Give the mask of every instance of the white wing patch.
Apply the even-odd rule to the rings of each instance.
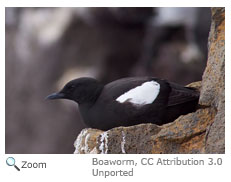
[[[159,93],[160,89],[160,84],[154,81],[150,81],[143,83],[143,84],[132,89],[126,92],[122,95],[117,98],[116,101],[121,103],[128,102],[132,103],[132,104],[140,106],[152,103],[155,100]]]

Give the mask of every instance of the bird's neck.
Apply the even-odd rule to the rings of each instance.
[[[86,102],[80,103],[79,104],[79,109],[82,117],[84,121],[89,127],[93,125],[95,123],[92,123],[92,118],[90,113],[92,112],[91,107],[92,109],[94,105],[97,101],[97,100],[99,97],[102,91],[104,86],[99,86],[101,87],[97,87],[93,92],[93,90],[84,96],[88,97],[86,98],[88,99],[84,101]]]
[[[79,105],[80,107],[89,108],[93,105],[94,105],[101,93],[104,87],[104,85],[100,85],[98,86],[97,87],[97,88],[91,90],[86,93],[85,96],[86,99],[83,98],[83,102],[81,103],[79,103]]]

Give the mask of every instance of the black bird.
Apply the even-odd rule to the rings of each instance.
[[[160,125],[174,121],[179,116],[195,111],[198,103],[199,95],[199,91],[194,88],[186,87],[161,79],[150,77],[133,77],[120,79],[105,85],[102,84],[95,79],[84,77],[69,81],[60,92],[49,95],[46,99],[68,99],[77,102],[79,105],[80,112],[85,123],[90,127],[105,130],[120,126],[129,126],[144,123],[152,123]]]

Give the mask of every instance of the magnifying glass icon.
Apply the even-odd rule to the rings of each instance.
[[[12,157],[8,157],[6,161],[6,164],[9,166],[14,166],[19,172],[20,170],[15,164],[15,159]]]

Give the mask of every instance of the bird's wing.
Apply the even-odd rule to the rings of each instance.
[[[197,89],[189,87],[184,87],[174,83],[170,82],[169,83],[169,84],[171,88],[171,92],[170,92],[167,106],[172,106],[188,102],[198,100],[199,98],[200,93],[199,92]]]
[[[142,85],[142,83],[152,80],[148,77],[128,77],[130,78],[125,78],[114,81],[106,85],[105,86],[103,91],[107,91],[105,92],[110,93],[110,97],[115,99],[128,91],[138,86]]]
[[[104,100],[116,101],[119,103],[129,103],[135,106],[141,107],[151,103],[155,102],[155,105],[161,107],[166,106],[170,90],[171,90],[168,83],[164,80],[162,80],[152,77],[133,77],[131,78],[127,78],[118,80],[110,83],[105,86],[103,91],[101,94],[101,99]]]

